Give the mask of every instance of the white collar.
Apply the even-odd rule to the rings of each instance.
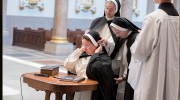
[[[108,18],[105,16],[108,21],[113,20],[114,17],[110,18]]]

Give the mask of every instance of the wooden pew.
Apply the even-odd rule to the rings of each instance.
[[[38,30],[44,30],[44,28],[38,28]]]
[[[79,48],[81,48],[82,42],[82,36],[81,35],[77,35],[76,42],[76,49]]]
[[[29,27],[25,27],[24,30],[31,30],[31,28]]]
[[[84,35],[84,31],[79,30],[81,29],[76,29],[76,31],[69,31],[67,32],[67,36],[69,43],[71,43],[76,44],[76,40],[78,35],[83,36]]]
[[[12,45],[24,47],[38,50],[44,50],[44,46],[46,41],[50,41],[52,39],[53,33],[53,29],[49,30],[44,30],[44,28],[38,28],[38,30],[32,30],[32,29],[27,27],[22,30],[17,29],[17,27],[14,27],[13,32],[13,43]],[[80,48],[82,44],[81,41],[83,34],[84,36],[84,31],[81,31],[81,29],[76,29],[76,31],[72,31],[68,29],[67,30],[67,38],[69,42],[70,43],[74,43],[72,44],[76,45],[76,48]]]
[[[34,49],[42,51],[44,50],[44,46],[46,41],[50,41],[53,34],[52,35],[52,31],[46,30],[20,30],[16,28],[18,27],[14,27],[13,30],[13,44],[11,45],[24,47]]]

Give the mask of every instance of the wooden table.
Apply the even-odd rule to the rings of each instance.
[[[28,84],[30,88],[31,87],[33,88],[37,91],[42,90],[40,91],[44,91],[46,92],[45,99],[45,100],[49,100],[50,99],[50,95],[53,91],[54,92],[56,97],[55,97],[56,99],[54,100],[62,100],[63,93],[67,95],[67,99],[69,100],[73,100],[73,96],[74,92],[91,91],[93,91],[97,89],[97,86],[98,82],[93,80],[87,79],[85,79],[85,80],[78,83],[70,82],[58,81],[60,80],[52,77],[52,76],[48,77],[45,77],[35,76],[34,73],[40,73],[38,72],[31,72],[33,73],[28,73],[23,75],[23,82]],[[61,77],[68,75],[70,76],[74,76],[76,75],[72,75],[65,73],[59,72],[59,74],[55,75],[54,76]]]

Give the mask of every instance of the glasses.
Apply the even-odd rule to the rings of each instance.
[[[110,8],[109,8],[106,6],[105,5],[105,9],[110,11],[114,11],[116,9]]]
[[[121,33],[119,32],[115,33],[117,32],[113,32],[115,35],[119,35]]]
[[[90,49],[88,48],[92,45],[88,46],[81,45],[81,47],[83,47],[87,49]]]

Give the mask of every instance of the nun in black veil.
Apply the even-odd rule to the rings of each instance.
[[[132,44],[133,44],[135,40],[137,35],[140,33],[137,31],[141,29],[139,28],[128,20],[128,19],[121,17],[117,17],[119,18],[114,18],[110,26],[112,26],[111,27],[113,31],[116,35],[116,37],[121,37],[121,40],[119,41],[123,41],[119,44],[118,44],[121,48],[120,47],[119,52],[116,56],[121,58],[120,63],[120,65],[119,78],[114,78],[115,81],[116,79],[116,84],[118,84],[117,96],[116,100],[129,100],[133,100],[134,90],[131,85],[127,82],[128,78],[129,71],[129,67],[128,67],[130,63],[131,59],[131,53],[130,48]],[[124,90],[124,99],[123,98],[122,94],[121,94]],[[125,89],[124,87],[125,84]]]
[[[120,48],[120,46],[118,46],[120,38],[121,37],[116,37],[116,35],[115,35],[110,27],[110,25],[114,17],[120,17],[120,10],[121,6],[119,0],[107,0],[105,4],[105,8],[104,15],[103,17],[99,17],[93,20],[89,29],[98,32],[101,37],[102,38],[107,40],[108,44],[108,45],[105,46],[105,48],[107,52],[107,54],[111,57],[112,61],[112,69],[114,73],[114,77],[119,77],[119,68],[117,68],[119,60],[116,57],[115,59],[115,55],[119,52],[118,51]],[[114,90],[114,97],[116,97],[117,85],[115,85]],[[90,31],[88,30],[85,32],[87,33]]]
[[[98,84],[97,90],[93,91],[92,94],[92,98],[90,99],[95,100],[113,100],[113,92],[114,82],[113,77],[114,79],[114,75],[111,65],[111,58],[108,56],[106,51],[104,47],[102,45],[101,48],[102,46],[102,51],[98,53],[94,53],[91,57],[91,59],[90,59],[86,70],[86,74],[89,79],[97,80]],[[96,43],[101,39],[99,34],[96,32],[91,32],[88,34],[84,34],[90,37],[91,36],[95,39]]]
[[[121,48],[118,51],[118,52],[115,57],[116,58],[118,58],[120,60],[118,65],[120,65],[116,67],[119,67],[119,77],[114,79],[118,85],[117,93],[116,98],[116,100],[133,100],[134,90],[131,85],[127,82],[128,78],[129,70],[128,66],[129,66],[131,59],[131,53],[130,48],[132,44],[133,44],[135,40],[137,35],[140,33],[137,31],[141,29],[139,28],[128,20],[128,19],[121,17],[117,17],[115,18],[114,18],[110,25],[112,30],[116,36],[121,38],[119,44],[118,42],[118,46]],[[107,45],[107,40],[103,39],[97,42],[106,45]]]
[[[101,39],[99,35],[100,34],[96,32],[91,30],[88,34],[84,34],[82,38],[82,46],[81,48],[77,48],[71,55],[69,55],[64,64],[64,67],[70,72],[79,76],[95,80],[98,82],[97,90],[93,91],[76,92],[74,96],[74,100],[114,100],[113,97],[112,93],[114,85],[115,85],[113,80],[114,76],[113,69],[112,71],[111,64],[112,62],[110,57],[108,56],[106,51],[104,47],[99,45],[97,42],[98,41]]]
[[[117,45],[119,41],[120,38],[115,36],[115,34],[113,34],[113,32],[110,27],[110,25],[114,17],[120,17],[120,8],[121,6],[119,0],[107,0],[105,6],[104,16],[102,17],[97,18],[93,20],[89,29],[92,30],[93,30],[99,33],[101,37],[107,40],[108,41],[108,45],[105,47],[108,54],[111,58],[113,60],[117,52],[115,51],[118,51],[114,49],[119,48],[121,47],[117,47]],[[87,33],[90,31],[88,30],[85,32]]]

